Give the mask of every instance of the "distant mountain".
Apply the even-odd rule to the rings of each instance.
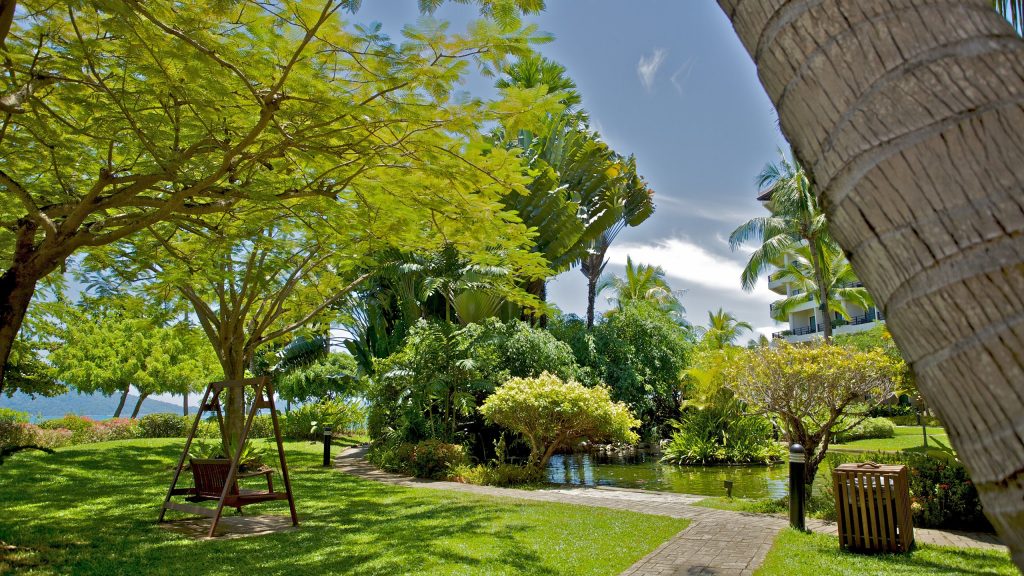
[[[70,392],[63,395],[50,398],[38,397],[33,399],[26,394],[16,393],[9,398],[5,395],[0,395],[0,408],[8,408],[29,413],[35,421],[56,418],[72,413],[98,419],[111,418],[118,404],[119,396],[86,395]],[[153,413],[182,413],[182,406],[147,397],[140,410],[140,416]],[[129,416],[137,400],[136,396],[129,395],[121,416]]]

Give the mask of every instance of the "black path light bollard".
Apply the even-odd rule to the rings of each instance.
[[[806,465],[805,448],[796,442],[790,446],[789,462],[790,486],[790,523],[793,528],[805,532],[805,495],[806,487],[804,481]]]
[[[326,467],[330,466],[330,455],[332,435],[333,429],[331,425],[325,425],[323,429],[324,438],[323,439],[324,448],[323,459],[323,466]]]

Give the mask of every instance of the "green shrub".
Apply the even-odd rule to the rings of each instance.
[[[5,408],[0,408],[0,447],[31,444],[34,436],[28,428],[29,414]]]
[[[42,430],[56,431],[63,430],[70,431],[71,435],[70,442],[65,443],[66,434],[62,433],[57,435],[42,433],[48,447],[56,447],[52,444],[66,445],[71,444],[80,444],[137,438],[142,437],[142,430],[137,420],[126,418],[113,418],[106,420],[98,421],[86,416],[80,416],[72,414],[67,414],[60,418],[44,421],[38,426]]]
[[[139,421],[142,437],[147,438],[164,438],[183,437],[188,434],[193,418],[185,417],[176,414],[166,413],[144,415]]]
[[[760,416],[745,413],[743,404],[735,399],[729,390],[722,389],[716,393],[707,406],[686,408],[678,421],[674,423],[676,430],[664,450],[663,462],[680,465],[691,464],[751,463],[768,464],[779,461],[785,454],[785,450],[774,438],[771,422]]]
[[[283,436],[293,439],[304,440],[317,440],[321,438],[324,425],[331,425],[336,433],[340,433],[356,426],[361,425],[364,419],[364,410],[360,405],[354,402],[345,402],[338,400],[323,400],[319,402],[305,404],[293,410],[283,418],[282,427]],[[273,436],[271,427],[268,435]],[[269,415],[267,421],[269,425]]]
[[[478,465],[473,466],[467,465],[458,466],[452,469],[451,476],[453,480],[469,484],[500,486],[515,486],[527,484],[536,484],[544,482],[546,478],[545,470],[534,467],[513,465],[513,464],[504,463],[492,466]]]
[[[484,402],[479,410],[489,423],[496,424],[522,436],[530,446],[530,464],[538,468],[544,468],[552,454],[561,449],[569,448],[583,441],[598,442],[606,441],[635,443],[640,439],[633,429],[640,425],[625,403],[612,401],[609,389],[603,386],[588,388],[575,381],[564,382],[558,376],[545,372],[534,378],[512,378],[496,389]]]
[[[101,421],[95,423],[87,438],[92,442],[99,442],[140,438],[142,433],[141,428],[137,420],[126,418],[113,418]]]
[[[400,446],[397,452],[398,459],[404,464],[404,471],[419,478],[440,479],[445,479],[451,476],[454,469],[465,464],[467,460],[464,448],[460,445],[445,443],[438,440],[428,439],[415,444],[404,444]]]
[[[879,417],[877,418],[866,418],[852,428],[837,435],[836,440],[837,443],[846,443],[858,440],[867,439],[890,438],[895,437],[895,426],[889,419]],[[846,425],[841,423],[837,426],[844,429]]]
[[[978,494],[963,464],[951,456],[928,455],[912,453],[880,453],[855,455],[847,453],[829,453],[825,461],[829,469],[846,462],[872,461],[885,464],[903,464],[909,467],[911,506],[915,527],[991,530],[991,526],[985,517]],[[834,502],[831,483],[826,483],[822,492]],[[835,517],[833,509],[831,520]]]
[[[918,419],[916,415],[907,415],[905,416],[892,416],[888,418],[892,423],[898,426],[920,426],[922,423],[927,426],[941,427],[943,424],[937,417],[931,416],[921,416],[921,422],[918,422]]]
[[[255,415],[249,435],[250,438],[272,438],[274,435],[272,417],[268,414]]]
[[[26,437],[26,444],[32,444],[43,447],[54,449],[72,445],[76,443],[73,438],[74,434],[71,430],[64,428],[49,429],[40,427],[32,424],[23,424],[25,432],[30,436]]]
[[[46,420],[38,424],[40,428],[52,430],[61,428],[69,430],[75,433],[83,433],[92,429],[98,421],[85,416],[80,416],[70,413],[60,418]]]

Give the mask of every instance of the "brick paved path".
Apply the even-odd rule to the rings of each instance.
[[[688,519],[692,522],[688,527],[627,569],[621,576],[703,575],[732,576],[750,575],[763,561],[777,533],[788,524],[788,520],[778,516],[718,510],[691,505],[704,496],[599,487],[571,488],[532,491],[417,479],[388,473],[376,469],[364,459],[365,447],[347,449],[335,459],[335,466],[341,471],[368,479],[402,486],[449,490],[492,496],[602,507]],[[947,532],[915,528],[915,538],[918,542],[951,546],[1006,549],[991,535]],[[817,532],[836,533],[835,523],[808,520],[808,528]]]

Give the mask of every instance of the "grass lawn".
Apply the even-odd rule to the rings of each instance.
[[[1020,575],[1005,552],[920,545],[908,554],[888,554],[864,555],[840,551],[837,537],[820,534],[805,534],[786,528],[777,538],[762,567],[755,573],[759,576],[817,576],[847,574],[862,576],[883,575],[915,576],[920,575]]]
[[[843,444],[832,444],[829,449],[840,451],[901,451],[905,450],[918,451],[923,450],[923,437],[921,427],[915,426],[897,426],[895,438],[869,439],[859,440]],[[933,449],[939,446],[950,447],[949,441],[944,429],[940,427],[928,427],[929,448]]]
[[[155,521],[184,440],[178,439],[122,441],[71,447],[52,455],[21,453],[9,459],[0,469],[0,573],[100,575],[129,574],[220,574],[238,576],[265,574],[525,574],[548,575],[617,574],[686,526],[686,520],[595,508],[491,498],[424,488],[409,489],[363,480],[321,467],[322,447],[314,444],[289,442],[286,446],[301,524],[299,531],[231,540],[193,541],[158,528]],[[247,514],[287,514],[286,501],[248,507]]]

